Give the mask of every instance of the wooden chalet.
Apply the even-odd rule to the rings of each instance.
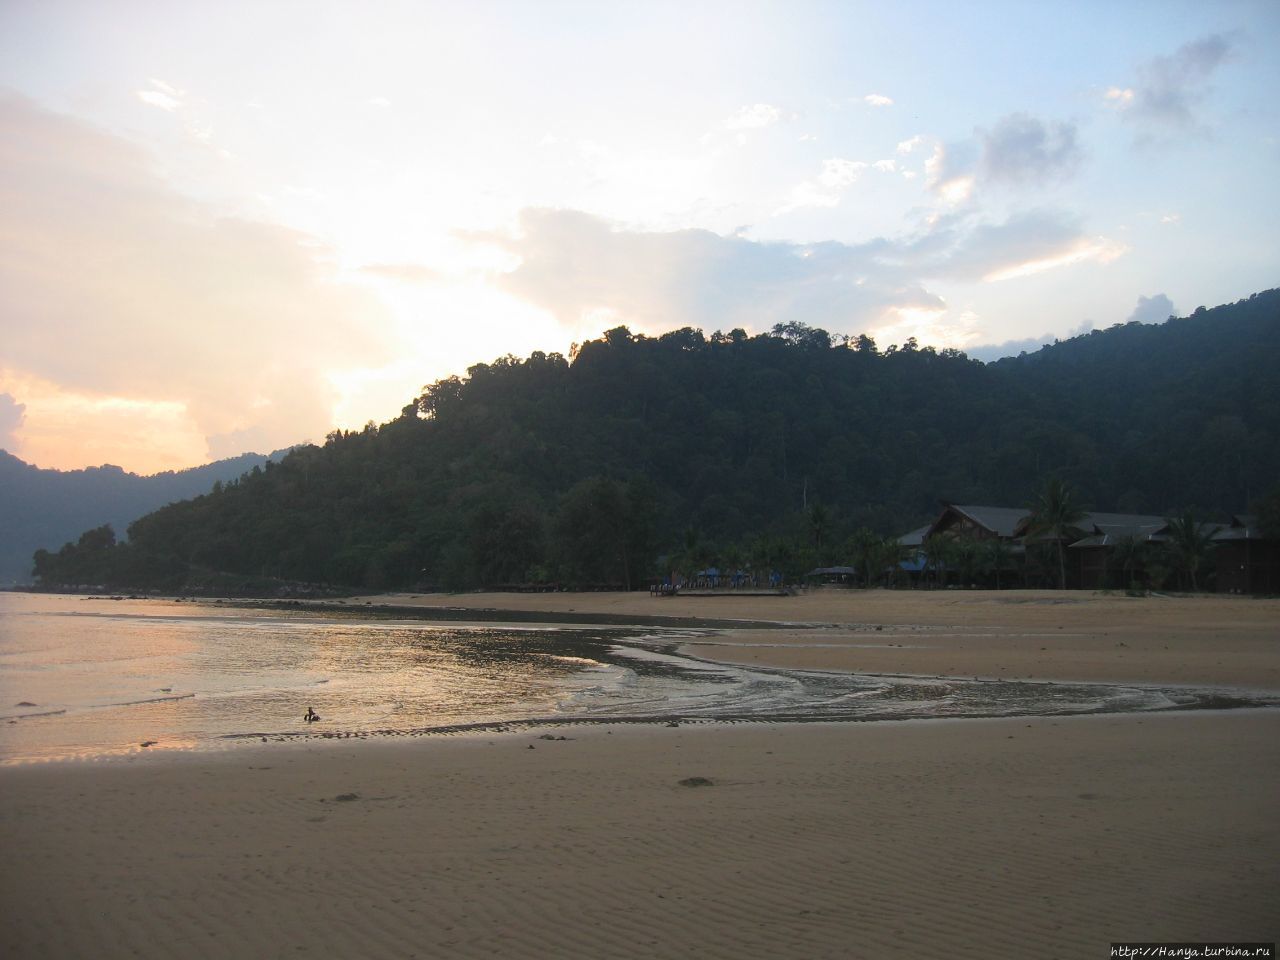
[[[1168,539],[1168,521],[1161,516],[1088,512],[1072,530],[1064,543],[1068,552],[1068,586],[1089,589],[1128,585],[1117,580],[1117,549],[1130,542],[1159,546]],[[1217,592],[1242,593],[1280,593],[1280,540],[1264,537],[1252,515],[1233,515],[1228,524],[1206,523],[1201,526],[1213,541]],[[1005,540],[1016,563],[1022,567],[1028,543],[1053,542],[1048,538],[1034,536],[1030,530],[1031,518],[1029,509],[955,504],[943,500],[941,512],[931,525],[903,535],[898,542],[917,551],[915,563],[923,572],[926,543],[934,537],[972,538],[980,541],[996,539]],[[1144,583],[1148,572],[1137,564],[1118,577]]]
[[[1020,537],[1019,529],[1029,515],[1025,508],[1012,508],[953,504],[943,500],[943,510],[923,535],[922,541],[937,536],[969,536],[979,539],[1001,539],[1013,541]]]
[[[1233,515],[1229,524],[1224,526],[1213,536],[1217,574],[1216,584],[1218,592],[1264,594],[1280,594],[1280,540],[1264,537],[1257,525],[1257,518],[1250,515]]]
[[[1115,569],[1113,558],[1119,545],[1129,538],[1146,545],[1164,541],[1168,523],[1164,518],[1143,515],[1089,514],[1087,520],[1081,522],[1085,536],[1069,544],[1068,551],[1074,559],[1071,569],[1075,574],[1075,585],[1083,589],[1101,589],[1111,585],[1110,581]],[[1129,571],[1129,578],[1140,582],[1145,579],[1146,571],[1140,566]]]

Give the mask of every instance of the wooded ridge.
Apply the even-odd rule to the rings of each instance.
[[[869,337],[843,338],[804,324],[786,324],[752,338],[740,330],[710,335],[689,327],[651,338],[617,327],[571,353],[505,357],[429,385],[390,423],[330,434],[323,446],[305,446],[205,495],[160,509],[129,525],[127,545],[100,529],[80,548],[36,555],[36,570],[44,582],[183,589],[228,574],[266,584],[274,578],[369,588],[459,588],[516,584],[638,585],[672,555],[791,566],[839,561],[845,540],[861,529],[894,536],[933,518],[941,498],[960,503],[1029,504],[1045,477],[1060,477],[1089,509],[1166,515],[1189,507],[1208,517],[1247,510],[1280,482],[1280,289],[1157,325],[1121,324],[990,364],[909,343],[881,349]]]

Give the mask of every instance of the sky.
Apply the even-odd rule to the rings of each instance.
[[[909,339],[987,359],[1129,320],[1159,322],[1280,285],[1280,56],[1280,3],[1265,2],[786,2],[266,2],[5,0],[0,5],[0,448],[40,466],[69,469],[109,462],[145,474],[288,445],[394,418],[430,382],[507,354],[562,351],[621,323],[647,336],[686,326],[757,333],[796,319],[838,334],[872,334],[882,347]]]

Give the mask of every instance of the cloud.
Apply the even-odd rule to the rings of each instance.
[[[857,181],[861,175],[868,167],[868,163],[838,158],[831,158],[824,161],[822,172],[818,179],[822,185],[833,189],[842,189]]]
[[[939,142],[935,144],[932,153],[925,162],[926,183],[929,190],[951,206],[958,206],[968,200],[973,191],[976,178],[973,172],[976,163],[973,145],[969,143],[945,145]]]
[[[1101,239],[1087,236],[1073,218],[1046,212],[1029,213],[1000,223],[973,222],[972,218],[952,216],[920,236],[898,239],[876,238],[860,244],[763,242],[701,230],[649,232],[624,228],[579,211],[527,208],[521,215],[518,234],[476,233],[466,239],[493,245],[518,258],[518,267],[500,276],[500,282],[514,297],[547,310],[569,329],[597,333],[600,322],[626,323],[645,331],[663,330],[687,325],[766,329],[781,321],[819,322],[833,331],[856,333],[905,320],[935,319],[947,308],[944,299],[929,287],[934,279],[977,281],[1029,269],[1049,269],[1086,259],[1103,259],[1095,249]]]
[[[736,131],[765,128],[775,124],[782,118],[782,112],[780,108],[769,104],[759,103],[743,107],[735,114],[724,122],[725,129]]]
[[[439,273],[435,270],[422,264],[412,263],[382,263],[365,265],[359,268],[360,272],[384,279],[388,279],[408,283],[428,283],[439,279]]]
[[[1086,320],[1078,327],[1070,330],[1061,338],[1049,333],[1038,337],[1009,340],[998,344],[987,344],[966,348],[965,352],[971,358],[986,362],[992,362],[1004,357],[1016,356],[1023,352],[1031,353],[1060,339],[1067,339],[1088,334],[1093,328],[1093,324]]]
[[[160,80],[149,79],[150,88],[135,91],[135,95],[143,102],[169,112],[173,112],[180,108],[186,95],[184,91],[178,89]]]
[[[207,208],[176,193],[152,171],[148,156],[130,142],[17,97],[0,97],[0,126],[12,135],[0,159],[0,338],[9,375],[35,377],[76,396],[108,396],[141,402],[180,404],[201,434],[216,446],[216,439],[269,424],[273,446],[324,433],[331,424],[321,384],[326,370],[381,362],[391,349],[378,336],[383,310],[368,291],[341,282],[329,251],[309,236],[273,224],[216,216]],[[24,439],[41,430],[35,414],[29,410]]]
[[[1020,262],[993,269],[981,277],[985,282],[995,282],[1023,277],[1083,262],[1096,262],[1102,264],[1109,264],[1127,253],[1130,249],[1123,244],[1104,237],[1081,237],[1068,245],[1047,251],[1040,257],[1030,257]]]
[[[886,244],[880,240],[856,247],[834,242],[811,244],[767,243],[695,229],[661,233],[619,229],[584,212],[527,208],[520,216],[520,235],[475,234],[471,239],[496,244],[521,258],[519,267],[501,277],[507,291],[554,314],[562,323],[577,330],[606,316],[644,330],[664,330],[689,325],[765,329],[787,320],[812,322],[817,318],[837,329],[865,329],[890,307],[943,307],[942,300],[896,269],[878,267],[875,256]]]
[[[979,131],[982,147],[981,171],[985,180],[1021,185],[1026,184],[1035,185],[1070,175],[1079,163],[1080,155],[1075,124],[1059,123],[1050,126],[1024,112],[1003,117],[990,131]]]
[[[17,449],[18,445],[17,431],[21,428],[25,419],[25,405],[17,402],[15,398],[8,393],[0,393],[0,448],[12,452]]]
[[[1077,140],[1077,127],[1071,123],[1048,124],[1028,114],[1018,113],[1001,118],[991,129],[976,129],[974,138],[945,143],[936,141],[924,167],[927,188],[949,207],[957,208],[969,202],[983,185],[999,185],[1020,188],[1038,187],[1052,181],[1069,177],[1079,164],[1081,153]],[[918,135],[898,144],[897,153],[906,155],[925,144],[925,138]]]
[[[1106,105],[1114,109],[1121,110],[1127,109],[1133,104],[1136,94],[1132,88],[1125,88],[1111,87],[1103,94]]]
[[[840,158],[829,158],[824,160],[822,170],[815,178],[801,182],[793,188],[786,203],[775,211],[773,215],[778,216],[806,207],[829,208],[839,205],[842,193],[859,180],[867,170],[872,169],[882,173],[897,173],[896,159],[885,159],[871,163]]]
[[[1085,261],[1110,263],[1128,250],[1109,238],[1087,235],[1077,218],[1053,211],[1036,210],[1014,214],[1001,223],[979,222],[971,224],[967,219],[944,220],[936,230],[910,248],[919,255],[915,266],[926,275],[973,281],[995,282],[1029,275]]]
[[[873,93],[862,97],[865,103],[872,107],[885,107],[893,105],[894,101],[889,96]]]
[[[862,161],[854,161],[842,158],[828,158],[823,163],[822,169],[816,178],[804,181],[792,188],[788,201],[774,212],[775,217],[806,207],[829,208],[839,205],[842,192],[858,180],[872,165]]]
[[[1156,324],[1165,322],[1169,317],[1176,315],[1176,308],[1168,296],[1163,293],[1158,293],[1149,297],[1139,295],[1135,309],[1128,317],[1126,322],[1137,322],[1147,324]]]
[[[1162,131],[1167,133],[1182,132],[1201,125],[1196,111],[1208,92],[1208,81],[1217,68],[1231,56],[1232,40],[1222,35],[1212,35],[1184,45],[1171,55],[1155,57],[1138,68],[1138,81],[1130,88],[1111,87],[1104,96],[1109,105],[1116,107],[1129,119],[1145,127],[1149,132]]]

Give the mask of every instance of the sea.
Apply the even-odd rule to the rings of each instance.
[[[584,723],[789,722],[1053,715],[1280,705],[1278,701],[1205,689],[872,676],[725,665],[687,656],[681,646],[694,638],[732,644],[732,633],[664,626],[409,619],[359,607],[348,611],[242,605],[230,602],[70,596],[0,592],[0,765],[183,751],[232,749],[241,744],[323,737],[371,737],[409,734],[464,735],[504,729]],[[310,724],[303,719],[309,707],[322,719]]]

